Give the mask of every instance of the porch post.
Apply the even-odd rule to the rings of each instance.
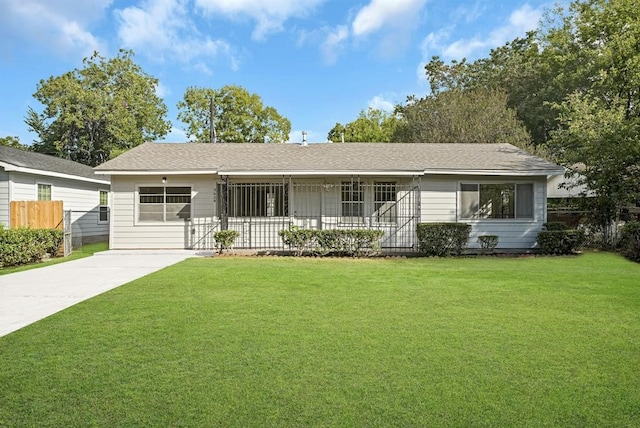
[[[222,188],[220,194],[220,214],[221,230],[228,230],[228,196],[229,191],[228,182],[228,177],[224,176],[223,181]]]

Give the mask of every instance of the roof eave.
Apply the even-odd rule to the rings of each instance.
[[[217,170],[124,170],[94,169],[95,173],[97,174],[114,176],[115,175],[134,175],[138,176],[163,175],[211,175],[219,173]]]
[[[103,180],[98,178],[91,178],[77,175],[60,173],[51,171],[37,169],[18,166],[8,163],[4,162],[0,162],[0,166],[6,171],[25,173],[37,175],[41,175],[51,177],[61,178],[79,181],[89,182],[101,184],[105,184],[109,185],[111,183],[107,180]]]
[[[484,169],[470,170],[448,169],[428,169],[424,171],[424,175],[481,175],[504,176],[521,176],[525,177],[538,176],[551,176],[560,175],[564,173],[562,169],[546,169],[524,170],[496,170]]]

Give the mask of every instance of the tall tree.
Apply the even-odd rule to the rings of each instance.
[[[338,123],[328,132],[328,140],[334,142],[342,142],[344,137],[344,142],[391,142],[400,121],[397,115],[388,113],[378,109],[369,108],[368,110],[360,112],[357,119],[344,125]]]
[[[558,161],[565,165],[572,176],[575,186],[585,185],[592,195],[594,212],[592,218],[604,233],[607,244],[614,244],[614,239],[611,227],[618,218],[619,208],[629,204],[634,204],[640,197],[640,117],[628,117],[628,107],[626,98],[603,101],[588,94],[584,95],[574,93],[558,106],[560,128],[553,132],[549,147]]]
[[[403,120],[394,137],[394,141],[416,143],[509,143],[521,147],[527,147],[531,139],[524,125],[517,119],[515,111],[506,106],[507,95],[501,91],[482,89],[451,89],[418,99],[414,97],[409,99],[407,104],[398,108]]]
[[[24,150],[29,150],[29,147],[26,146],[20,143],[19,138],[14,136],[8,136],[6,137],[0,137],[0,145],[16,148]]]
[[[185,129],[187,136],[198,142],[210,142],[211,118],[211,104],[213,100],[213,124],[217,140],[221,142],[238,143],[286,142],[292,127],[289,120],[279,114],[275,108],[263,105],[262,99],[256,94],[250,94],[245,88],[234,85],[228,85],[218,89],[191,87],[186,90],[182,101],[177,104],[179,110],[178,119],[187,125]]]
[[[92,166],[98,165],[118,153],[147,141],[165,136],[172,125],[165,118],[167,109],[162,100],[156,95],[157,79],[147,74],[133,60],[134,52],[121,49],[116,57],[107,59],[96,53],[83,60],[84,67],[40,82],[34,96],[45,108],[40,114],[30,107],[25,122],[34,133],[41,139],[33,144],[33,150],[59,156]]]

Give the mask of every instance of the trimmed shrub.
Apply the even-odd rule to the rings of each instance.
[[[417,226],[417,234],[419,245],[419,252],[424,255],[429,256],[443,256],[460,255],[467,248],[467,244],[471,230],[471,225],[463,223],[419,223]]]
[[[499,242],[499,237],[496,235],[484,235],[478,237],[478,241],[480,245],[481,249],[483,253],[488,253],[493,251],[497,246]]]
[[[281,230],[279,233],[282,239],[283,243],[293,249],[295,254],[299,256],[306,254],[346,256],[354,257],[371,256],[378,255],[381,251],[380,240],[385,232],[379,230],[357,229],[335,229],[323,230],[303,229],[297,226],[292,226],[288,229]]]
[[[213,234],[213,237],[217,244],[219,251],[222,255],[223,249],[232,249],[234,242],[240,235],[239,231],[232,230],[221,230]]]
[[[310,229],[304,229],[297,226],[293,225],[286,229],[280,230],[279,234],[284,244],[295,250],[295,255],[300,256],[308,252],[313,251],[317,244],[317,231]]]
[[[11,266],[38,262],[48,253],[53,256],[57,255],[64,238],[63,231],[55,229],[0,229],[0,267],[5,266]]]
[[[640,262],[640,222],[629,222],[621,229],[621,238],[618,247],[621,254],[630,260],[637,262]]]
[[[585,234],[583,230],[570,229],[563,223],[551,222],[543,224],[543,230],[537,235],[537,242],[541,250],[542,254],[553,255],[564,255],[575,254],[580,247],[585,243]]]

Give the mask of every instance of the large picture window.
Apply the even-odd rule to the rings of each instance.
[[[138,217],[139,221],[143,222],[147,221],[152,222],[169,222],[190,220],[191,214],[191,187],[139,187],[139,213]]]
[[[392,182],[376,182],[374,185],[374,217],[377,222],[396,223],[396,183]]]
[[[360,183],[356,181],[341,182],[341,211],[342,217],[363,217],[364,209],[364,194],[363,189]]]
[[[281,217],[289,215],[288,205],[288,186],[283,183],[236,183],[228,187],[228,201],[229,217]]]
[[[509,183],[487,184],[463,183],[460,186],[460,217],[464,219],[530,219],[534,218],[533,183],[528,183],[521,184]]]

